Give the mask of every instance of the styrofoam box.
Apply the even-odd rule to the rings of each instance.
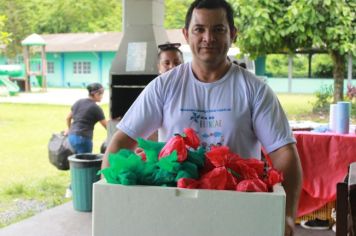
[[[285,212],[285,193],[282,186],[276,185],[273,193],[250,193],[220,190],[197,190],[169,187],[147,186],[127,186],[107,183],[102,179],[94,184],[93,192],[93,236],[100,236],[183,236],[228,236],[232,235],[251,236],[284,236]]]

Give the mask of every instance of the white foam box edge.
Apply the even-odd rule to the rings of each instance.
[[[92,228],[93,236],[135,236],[139,235],[150,236],[180,236],[184,235],[195,236],[239,235],[246,236],[283,236],[285,219],[285,192],[281,185],[274,186],[274,191],[270,193],[250,193],[220,190],[197,190],[169,187],[147,186],[127,186],[108,183],[103,179],[93,184],[93,199]]]

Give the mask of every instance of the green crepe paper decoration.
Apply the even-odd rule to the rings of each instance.
[[[99,173],[102,173],[106,179],[108,183],[122,184],[129,185],[133,185],[137,184],[138,175],[139,177],[143,174],[147,174],[147,167],[143,166],[146,164],[142,160],[140,156],[136,155],[133,151],[126,149],[122,149],[116,153],[109,153],[109,161],[110,167],[99,171]]]
[[[146,140],[142,138],[137,138],[138,147],[143,148],[146,155],[146,161],[149,162],[156,162],[158,158],[158,156],[160,152],[166,143],[164,142],[157,142],[149,140]]]
[[[146,150],[147,149],[158,150],[157,155],[158,157],[158,154],[164,146],[167,143],[163,142],[158,142],[150,140],[146,140],[142,138],[137,138],[138,147],[140,147]]]
[[[181,164],[177,161],[178,159],[177,151],[173,151],[171,154],[162,158],[158,161],[158,166],[162,169],[175,174],[179,171],[180,167]]]
[[[176,182],[181,178],[189,178],[198,179],[199,177],[198,167],[193,163],[188,161],[184,161],[181,165],[181,167],[177,174],[176,178]]]
[[[119,183],[125,185],[136,185],[137,181],[137,176],[134,172],[130,171],[122,171],[118,176]]]
[[[156,173],[155,172],[155,177],[154,182],[150,185],[163,186],[169,186],[173,187],[177,185],[175,181],[176,175],[177,174],[173,173],[167,171],[163,169],[158,169]]]
[[[205,159],[205,151],[206,151],[203,147],[199,147],[196,151],[188,150],[188,154],[187,161],[194,163],[199,169],[203,168],[204,167]]]
[[[181,163],[177,161],[178,158],[177,151],[174,151],[169,155],[158,160],[158,156],[165,143],[152,141],[139,138],[137,140],[139,148],[143,148],[146,155],[146,161],[143,161],[142,158],[132,151],[127,149],[121,149],[118,153],[109,153],[109,161],[110,167],[104,169],[98,172],[98,174],[103,174],[108,183],[128,185],[145,185],[168,186],[177,186],[177,181],[181,178],[188,178],[199,179],[199,170],[203,167],[205,159],[205,149],[201,147],[197,150],[188,150],[188,156],[186,160]]]
[[[143,164],[143,169],[141,169],[141,172],[138,177],[138,184],[145,185],[153,185],[154,182],[156,177],[156,174],[158,170],[156,163],[144,162],[143,160],[144,166]]]

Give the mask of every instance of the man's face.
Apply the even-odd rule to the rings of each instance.
[[[166,51],[161,52],[159,59],[158,66],[158,70],[160,74],[165,72],[182,63],[183,61],[181,55],[178,51],[170,50]]]
[[[183,33],[192,51],[193,57],[193,61],[205,63],[210,64],[215,64],[226,60],[228,50],[230,47],[232,41],[236,34],[235,30],[231,33],[227,19],[225,10],[221,8],[217,9],[206,9],[194,9],[192,15],[191,21],[188,30],[183,29]]]

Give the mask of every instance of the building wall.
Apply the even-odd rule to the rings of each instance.
[[[102,78],[102,82],[103,86],[107,87],[107,88],[109,87],[110,79],[110,73],[111,64],[114,58],[115,58],[116,52],[105,52],[107,53],[103,53],[103,63]]]
[[[47,64],[49,63],[53,63],[53,71],[47,72],[47,86],[50,87],[63,87],[64,85],[63,81],[62,81],[61,62],[61,54],[59,53],[46,53],[46,56]]]
[[[47,63],[53,63],[53,73],[49,69],[47,75],[48,87],[84,87],[88,84],[94,82],[98,82],[102,83],[107,88],[109,84],[109,73],[111,62],[115,56],[115,52],[72,52],[70,53],[47,53],[46,57],[47,59]],[[74,68],[74,63],[84,63],[83,62],[90,63],[90,73],[83,73],[83,71],[79,72],[77,67],[77,73],[75,73]]]
[[[319,78],[294,78],[292,79],[291,88],[291,93],[297,93],[304,94],[302,93],[308,94],[312,94],[316,92],[321,90],[322,87],[326,87],[333,86],[334,84],[334,80],[330,78],[331,79]],[[274,92],[279,93],[288,93],[288,78],[270,78],[265,77],[265,79],[264,79],[267,83],[273,90]],[[348,81],[346,78],[344,81],[344,91],[346,94]],[[351,84],[356,85],[356,80],[352,80]]]
[[[104,87],[108,88],[110,80],[109,78],[109,74],[111,63],[115,56],[115,52],[74,52],[70,53],[46,53],[47,62],[53,63],[53,73],[47,73],[47,83],[48,87],[83,87],[92,82],[98,82],[102,83]],[[322,86],[332,86],[334,82],[334,79],[298,78],[292,78],[291,91],[293,93],[305,93],[310,94],[314,93],[322,88]],[[265,80],[270,87],[277,93],[288,93],[288,78],[270,78],[264,77]],[[91,73],[87,74],[73,74],[73,62],[86,61],[91,63]],[[2,55],[0,55],[0,65],[6,64],[6,58]],[[344,91],[347,92],[347,79],[344,82]],[[35,78],[31,78],[31,82],[35,86],[37,82]],[[33,69],[37,68],[36,63],[30,64]],[[351,84],[356,85],[356,80],[353,79]]]
[[[97,54],[95,53],[65,53],[64,56],[65,56],[64,65],[64,85],[67,87],[85,87],[87,84],[98,81],[98,67],[97,60],[98,62]],[[74,70],[74,63],[86,63],[86,62],[90,63],[90,73],[75,73]]]
[[[2,55],[0,53],[0,65],[2,65],[6,64],[6,58]]]

